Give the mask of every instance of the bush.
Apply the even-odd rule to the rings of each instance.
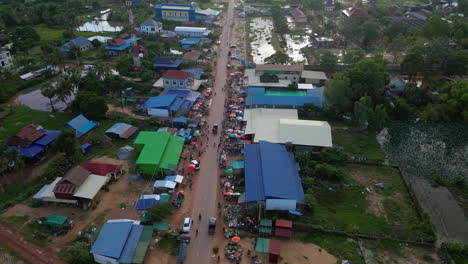
[[[214,254],[218,254],[219,250],[219,247],[218,246],[214,246],[213,248],[213,252]]]
[[[348,154],[345,152],[339,149],[334,148],[330,148],[323,152],[319,153],[318,157],[318,161],[319,160],[323,162],[335,164],[340,165],[345,165],[349,158]]]
[[[341,168],[336,168],[330,165],[326,164],[318,164],[315,168],[314,173],[315,177],[319,178],[323,180],[334,182],[341,182],[344,180],[345,176],[345,171]]]
[[[78,240],[76,241],[75,241],[70,245],[60,251],[59,256],[62,259],[68,263],[81,264],[85,264],[94,263],[93,256],[89,251],[90,249],[86,241]]]
[[[163,220],[163,219],[172,214],[173,207],[171,203],[167,202],[161,204],[157,204],[150,208],[147,212],[147,218],[148,216],[150,222],[154,222]]]

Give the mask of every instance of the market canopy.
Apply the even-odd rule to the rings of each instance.
[[[48,216],[46,222],[45,220],[45,224],[56,228],[60,228],[64,225],[68,218],[69,217],[61,215],[53,214]]]
[[[154,222],[153,225],[153,229],[156,230],[161,230],[165,231],[169,230],[169,223],[163,222]]]

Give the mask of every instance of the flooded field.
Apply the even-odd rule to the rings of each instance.
[[[260,64],[264,62],[264,59],[274,54],[276,51],[272,44],[271,40],[273,27],[273,22],[271,18],[263,17],[256,17],[250,21],[250,37],[252,40],[250,44],[251,46],[251,54],[253,58],[253,62]]]
[[[38,89],[25,94],[20,94],[17,98],[16,97],[15,104],[19,105],[23,105],[28,107],[34,110],[45,111],[51,111],[51,108],[49,104],[50,103],[49,99],[42,95],[40,90]],[[54,104],[54,108],[58,111],[64,111],[66,107],[66,104],[62,102],[57,102]],[[70,99],[70,101],[74,99],[73,95]]]
[[[250,36],[252,40],[250,44],[251,46],[251,53],[254,63],[264,63],[264,59],[274,54],[278,50],[272,45],[273,23],[271,17],[256,17],[250,21]],[[286,34],[284,37],[288,47],[283,51],[291,57],[296,62],[306,61],[306,59],[300,50],[301,49],[309,44],[310,35],[313,31],[308,28],[304,28],[305,35],[292,35]],[[291,29],[295,28],[294,23],[288,23]]]
[[[107,9],[102,11],[101,12],[101,16],[99,17],[95,17],[92,21],[88,22],[85,23],[76,29],[77,31],[98,32],[118,32],[122,30],[124,28],[121,26],[114,26],[110,24],[107,20],[111,9]]]

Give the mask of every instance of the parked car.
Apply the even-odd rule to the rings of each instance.
[[[236,44],[232,44],[231,43],[230,48],[237,48],[237,45]]]
[[[216,223],[216,219],[215,217],[211,217],[209,220],[208,232],[211,236],[212,235],[215,233]]]
[[[197,160],[193,160],[192,159],[191,164],[195,165],[195,169],[196,171],[200,170],[200,164]]]
[[[188,216],[187,218],[185,218],[182,231],[183,232],[187,233],[190,232],[191,224],[191,220]]]
[[[218,128],[218,124],[213,124],[212,131],[213,134],[217,134]]]

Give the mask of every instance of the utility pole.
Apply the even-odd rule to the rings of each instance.
[[[136,34],[134,20],[134,18],[132,10],[132,4],[133,0],[125,0],[126,5],[128,10],[128,14],[130,27],[132,43],[131,52],[132,57],[135,70],[139,70],[141,66],[141,63],[139,55],[139,51],[137,47]]]

